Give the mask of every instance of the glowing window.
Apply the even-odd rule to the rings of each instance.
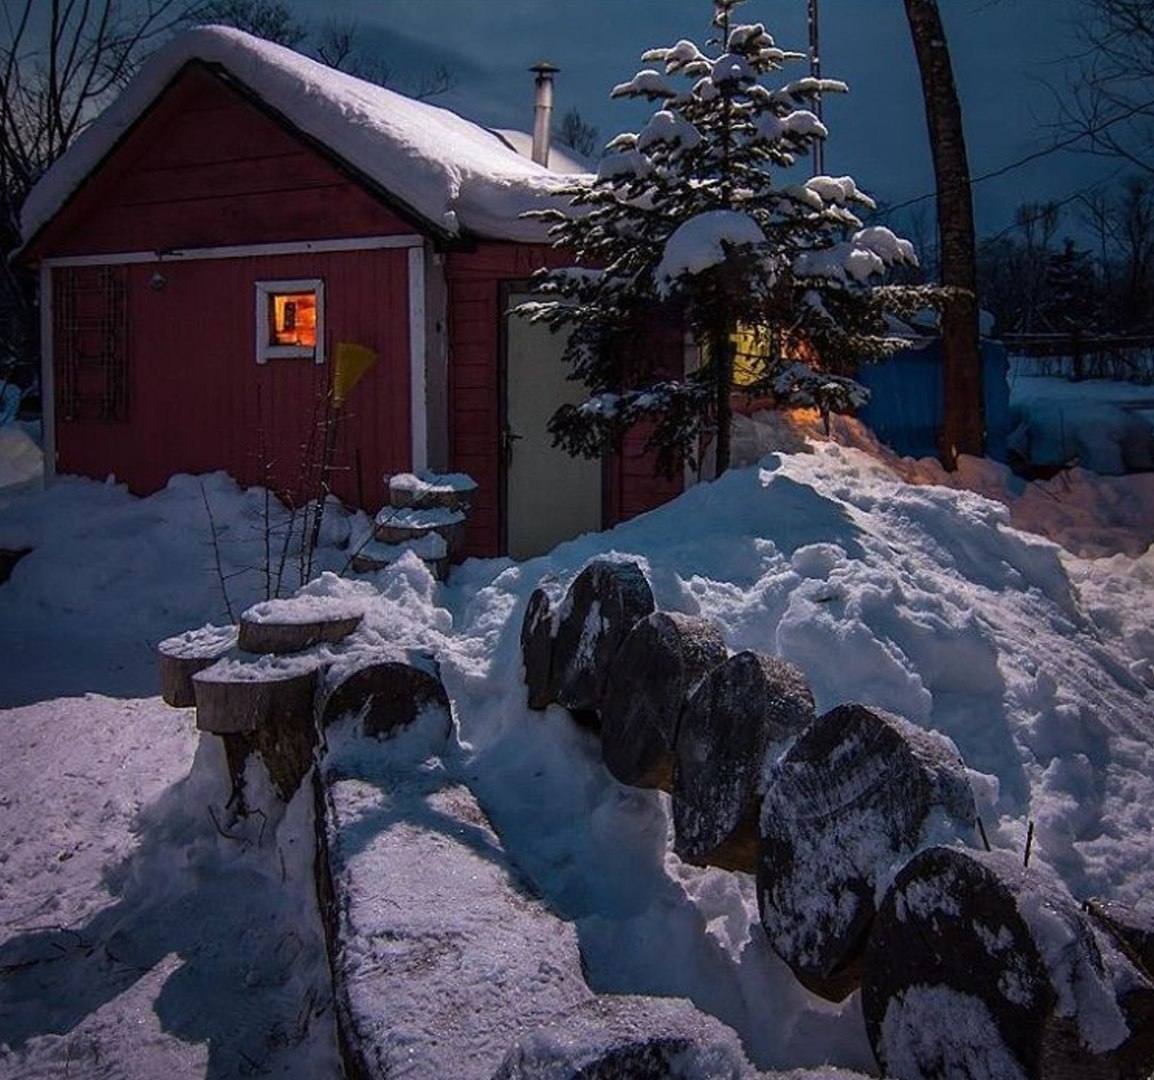
[[[256,282],[256,362],[263,365],[270,359],[293,358],[310,358],[317,364],[324,364],[324,299],[323,282],[318,279]]]

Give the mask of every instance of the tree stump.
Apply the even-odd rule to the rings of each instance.
[[[754,1077],[735,1032],[685,999],[605,995],[565,1010],[550,1024],[523,1035],[508,1054],[492,1080],[669,1080],[679,1077]]]
[[[196,703],[192,677],[198,672],[210,667],[237,645],[238,631],[236,626],[219,627],[207,625],[202,628],[171,637],[160,642],[157,647],[157,655],[162,699],[170,706],[181,708],[190,707]]]
[[[344,600],[320,596],[302,595],[290,598],[267,600],[252,606],[242,614],[238,642],[240,649],[246,652],[261,654],[285,654],[298,652],[316,644],[340,642],[358,628],[363,618],[363,607]]]
[[[286,661],[266,656],[257,661],[222,660],[193,676],[197,729],[219,735],[224,742],[232,784],[232,801],[244,805],[243,780],[248,758],[258,752],[280,797],[288,802],[312,764],[316,738],[313,710],[319,661],[301,658]]]
[[[862,1006],[869,1037],[880,1065],[887,1073],[914,1080],[961,1076],[1024,1077],[1028,1080],[1143,1080],[1154,1066],[1154,986],[1082,912],[1061,881],[1038,863],[1025,870],[1019,855],[935,847],[920,852],[901,870],[880,908],[870,938],[862,987]]]
[[[438,710],[444,716],[444,738],[448,738],[452,721],[451,706],[439,674],[439,668],[431,656],[422,655],[371,662],[342,672],[330,672],[329,685],[318,708],[321,727],[327,727],[344,715],[363,713],[364,735],[380,738],[389,738],[409,726],[430,709]]]
[[[528,708],[535,710],[544,710],[552,702],[551,681],[554,640],[553,606],[549,592],[539,585],[531,594],[522,623],[520,638],[520,643],[528,693]]]
[[[752,873],[756,870],[759,844],[758,818],[766,757],[773,746],[801,731],[815,716],[812,693],[802,673],[791,664],[753,651],[742,651],[710,670],[686,704],[676,739],[672,802],[675,851],[684,861]]]
[[[457,508],[435,507],[424,509],[412,507],[386,507],[376,515],[373,530],[375,539],[386,544],[396,544],[414,542],[431,533],[441,536],[447,544],[450,555],[459,550],[464,541],[467,515],[464,510]]]
[[[655,609],[653,594],[645,577],[637,563],[596,560],[585,567],[570,586],[561,605],[554,643],[551,678],[551,697],[558,703],[576,712],[596,713],[600,708],[611,663],[625,637],[639,621]]]
[[[761,920],[773,948],[809,990],[833,1001],[841,1000],[858,985],[866,937],[875,913],[875,893],[916,850],[931,843],[973,838],[976,811],[962,762],[951,742],[890,714],[852,704],[836,707],[812,724],[770,772],[762,809],[758,885]]]
[[[728,653],[719,628],[709,620],[676,613],[654,612],[640,621],[626,637],[610,667],[602,709],[601,743],[605,765],[621,783],[670,791],[673,785],[674,751],[681,714],[689,696],[709,671],[725,661]]]

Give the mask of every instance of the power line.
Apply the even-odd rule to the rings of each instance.
[[[1091,125],[1088,129],[1062,140],[1043,150],[1036,151],[1002,167],[976,177],[971,177],[969,181],[970,186],[1007,174],[1035,161],[1065,149],[1087,138],[1092,138],[1113,125],[1154,107],[1154,98],[1135,106],[1097,125]],[[936,196],[936,190],[887,207],[891,212],[921,203]]]

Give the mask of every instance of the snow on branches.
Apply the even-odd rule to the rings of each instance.
[[[736,338],[753,330],[764,346],[741,362],[758,370],[747,384],[785,404],[816,404],[823,412],[851,410],[865,400],[851,373],[864,361],[892,354],[905,343],[892,332],[893,318],[934,303],[933,290],[888,284],[893,267],[917,265],[912,246],[883,227],[866,227],[858,214],[875,206],[851,177],[818,176],[803,182],[781,174],[797,165],[828,132],[812,107],[819,95],[846,91],[838,80],[800,77],[778,83],[778,73],[805,55],[780,48],[762,23],[736,24],[732,17],[743,0],[713,0],[716,39],[702,46],[686,40],[644,52],[646,68],[612,89],[612,97],[645,99],[658,107],[641,131],[621,133],[609,143],[597,174],[562,189],[570,206],[531,212],[548,223],[554,243],[596,274],[555,271],[538,275],[543,299],[522,310],[531,318],[570,332],[564,357],[590,394],[588,402],[559,410],[549,425],[556,441],[574,454],[600,454],[633,424],[650,421],[650,443],[670,471],[698,457],[703,435],[715,435],[719,471],[726,467]],[[649,341],[656,320],[676,321],[702,348],[703,364],[691,374],[663,369]]]

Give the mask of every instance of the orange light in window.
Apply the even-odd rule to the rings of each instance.
[[[274,293],[269,296],[270,308],[270,345],[316,347],[317,305],[316,292],[296,293]]]

